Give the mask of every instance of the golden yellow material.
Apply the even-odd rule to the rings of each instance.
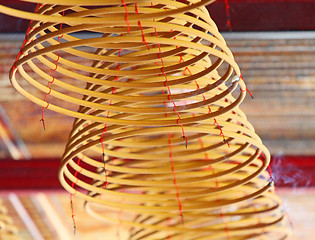
[[[273,184],[266,169],[270,161],[270,155],[244,114],[238,107],[245,97],[247,88],[232,54],[204,6],[214,1],[177,1],[173,0],[155,1],[140,0],[48,1],[28,1],[41,4],[35,13],[23,13],[24,18],[33,19],[26,41],[10,74],[13,86],[24,96],[41,106],[76,118],[60,167],[59,176],[61,183],[69,192],[86,200],[85,207],[91,215],[101,220],[110,221],[130,226],[130,239],[177,239],[181,240],[224,239],[286,239],[290,234],[284,223],[284,214],[281,209],[281,201],[274,192]],[[21,16],[21,11],[0,6],[0,10],[14,16]],[[23,89],[22,81],[40,91],[28,92]]]
[[[22,239],[18,236],[18,230],[13,224],[12,220],[9,215],[8,217],[8,211],[7,211],[0,198],[0,239],[7,240],[18,240]]]

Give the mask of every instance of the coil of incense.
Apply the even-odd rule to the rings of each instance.
[[[286,239],[290,235],[281,206],[281,199],[275,194],[272,178],[266,170],[270,161],[270,154],[239,106],[246,96],[247,88],[234,57],[205,7],[214,0],[166,0],[162,1],[134,0],[45,0],[26,0],[38,4],[35,13],[25,12],[0,5],[0,11],[16,17],[22,16],[31,20],[23,45],[11,70],[10,77],[13,86],[24,96],[42,107],[42,121],[44,125],[44,110],[49,109],[76,118],[60,165],[59,178],[64,188],[71,193],[86,200],[85,208],[95,218],[129,226],[129,239],[172,239],[176,240],[229,239]]]

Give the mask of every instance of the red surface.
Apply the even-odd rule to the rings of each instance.
[[[313,15],[315,8],[315,0],[245,0],[229,0],[232,30],[235,31],[281,31],[304,30],[315,30],[315,23]],[[220,0],[208,7],[211,15],[221,31],[228,31],[227,18],[225,11],[225,5],[224,0]]]
[[[25,189],[57,189],[61,188],[57,176],[60,159],[50,159],[22,160],[16,161],[14,160],[9,159],[5,160],[0,160],[0,190]],[[274,156],[271,164],[273,176],[277,187],[296,187],[300,188],[305,187],[315,186],[315,156]]]
[[[49,188],[47,189],[56,188],[62,188],[57,177],[58,170],[59,164],[59,159],[40,159],[36,160],[18,160],[20,161],[12,160],[0,160],[0,190],[15,189],[25,189],[29,188],[32,189]]]
[[[315,156],[273,156],[271,164],[273,175],[277,186],[286,187],[296,187],[301,188],[306,187],[315,186]]]
[[[309,30],[315,30],[315,23],[314,18],[315,4],[315,0],[229,0],[232,30],[235,31],[276,31]],[[228,31],[227,21],[227,17],[224,0],[219,0],[209,6],[211,16],[215,21],[221,31]],[[5,24],[0,24],[0,32],[25,32],[27,27],[27,21],[10,17],[0,14],[0,22]],[[0,3],[9,6],[21,9],[26,9],[29,11],[34,11],[36,4],[30,4],[24,1],[12,0],[0,0]]]

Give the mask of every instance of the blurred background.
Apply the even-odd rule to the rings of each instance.
[[[283,198],[285,210],[289,218],[293,233],[292,239],[313,239],[315,220],[315,93],[315,25],[314,17],[315,0],[220,0],[208,6],[211,16],[217,24],[241,69],[245,82],[254,99],[247,96],[241,107],[273,156],[271,167],[278,194]],[[60,158],[63,152],[73,122],[72,118],[49,111],[45,112],[46,129],[44,132],[41,121],[41,107],[25,99],[12,88],[8,77],[8,73],[21,47],[28,24],[28,21],[7,16],[0,14],[0,192],[0,205],[4,206],[14,225],[18,228],[21,239],[34,239],[39,240],[60,239],[64,240],[71,239],[87,240],[92,239],[123,239],[124,232],[122,226],[114,226],[91,219],[83,210],[81,200],[73,198],[73,213],[70,207],[70,195],[62,189],[58,181],[57,174]],[[0,0],[0,3],[11,7],[33,11],[36,6],[21,1],[13,0]],[[75,215],[77,233],[73,233],[72,213]]]

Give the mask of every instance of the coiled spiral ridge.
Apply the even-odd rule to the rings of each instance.
[[[85,199],[87,212],[97,218],[131,226],[129,239],[263,239],[285,239],[290,233],[284,225],[284,214],[280,207],[282,202],[274,192],[273,184],[266,169],[270,161],[270,155],[244,114],[238,107],[245,97],[247,88],[232,54],[204,6],[214,1],[174,0],[157,1],[139,0],[101,0],[53,1],[27,0],[41,4],[35,13],[25,13],[25,18],[33,19],[27,39],[10,74],[13,86],[23,95],[44,108],[72,116],[76,118],[60,167],[59,176],[61,183],[69,192]],[[29,84],[40,91],[36,93],[25,91],[17,78],[18,73]],[[19,11],[0,6],[0,11],[5,11],[12,15],[18,15]]]

